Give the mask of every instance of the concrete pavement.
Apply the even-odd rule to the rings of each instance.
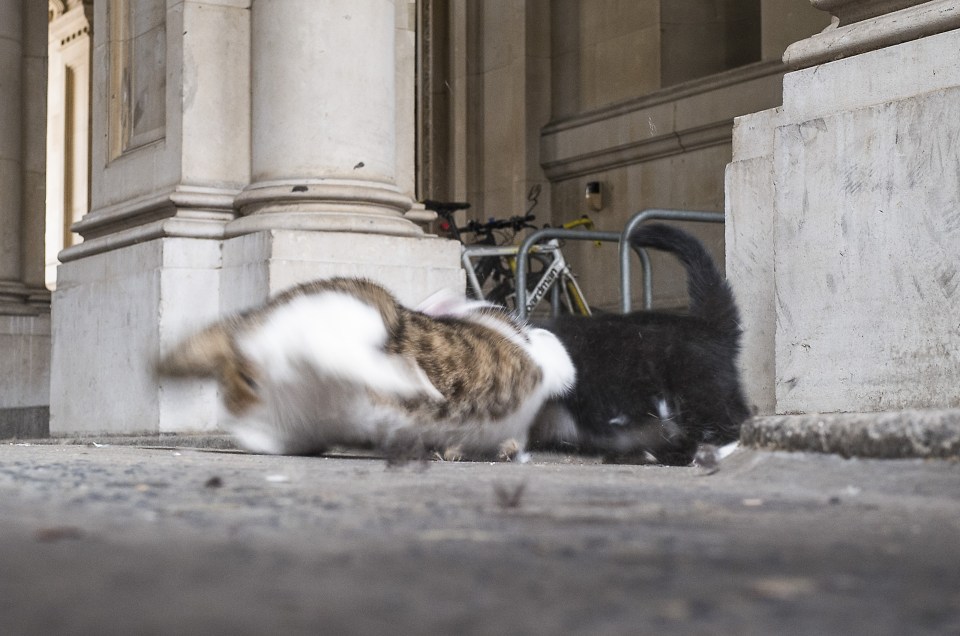
[[[960,626],[960,463],[949,460],[853,460],[827,455],[738,450],[713,473],[704,469],[604,465],[569,457],[536,455],[529,464],[416,462],[396,467],[363,455],[311,458],[256,456],[226,450],[22,442],[0,444],[0,630],[5,634],[580,634],[959,634]]]

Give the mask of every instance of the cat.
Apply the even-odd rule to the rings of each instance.
[[[749,416],[737,366],[740,337],[739,314],[732,292],[701,243],[685,231],[663,224],[648,224],[638,229],[631,237],[633,246],[663,250],[676,255],[686,268],[690,306],[686,315],[655,311],[636,311],[626,314],[608,314],[585,317],[563,315],[538,323],[556,333],[574,361],[578,378],[573,392],[546,405],[531,431],[530,449],[601,455],[606,461],[690,465],[701,444],[721,445],[738,440],[740,424]]]
[[[559,396],[572,385],[575,371],[568,355],[553,333],[521,324],[501,309],[474,302],[432,303],[431,315],[405,307],[385,288],[371,280],[340,277],[301,284],[278,295],[263,305],[219,321],[185,339],[159,360],[157,370],[165,376],[216,377],[229,419],[226,426],[245,450],[270,454],[320,454],[334,446],[374,448],[389,454],[434,451],[448,459],[523,458],[530,423],[547,398]]]

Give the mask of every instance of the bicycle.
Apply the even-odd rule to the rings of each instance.
[[[436,212],[441,220],[438,228],[439,234],[460,241],[465,250],[481,246],[496,247],[512,241],[517,232],[527,228],[538,229],[530,223],[536,217],[530,213],[523,216],[515,216],[508,219],[491,219],[483,223],[471,219],[464,227],[458,227],[453,216],[457,211],[468,209],[471,204],[460,202],[443,202],[432,200],[424,200],[424,206]],[[486,255],[475,264],[471,263],[468,268],[468,296],[475,299],[486,300],[507,306],[514,292],[514,269],[511,262],[497,255]],[[468,243],[465,234],[474,234],[474,239]]]
[[[425,207],[436,212],[442,220],[439,228],[446,236],[459,240],[463,245],[461,261],[467,276],[467,295],[474,299],[491,301],[516,311],[515,273],[519,247],[515,245],[503,245],[524,229],[539,229],[531,223],[536,217],[530,212],[536,204],[536,189],[528,197],[533,203],[525,215],[501,219],[490,219],[484,223],[469,221],[466,226],[458,227],[453,217],[456,211],[469,209],[470,203],[424,200]],[[530,283],[527,291],[524,315],[528,315],[543,299],[550,290],[554,290],[551,303],[552,313],[556,314],[563,310],[584,315],[591,315],[591,310],[577,281],[562,252],[560,242],[554,239],[529,249],[528,262],[539,264],[539,269],[530,273]],[[584,216],[564,224],[564,228],[593,227],[589,217]],[[462,236],[466,233],[473,233],[478,239],[468,245]],[[498,241],[498,233],[510,235]]]

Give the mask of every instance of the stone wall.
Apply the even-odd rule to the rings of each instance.
[[[525,211],[530,186],[543,186],[536,211],[538,223],[563,224],[589,211],[599,228],[619,230],[634,212],[651,207],[723,210],[725,166],[730,160],[733,117],[780,104],[781,53],[787,44],[826,27],[829,17],[813,9],[806,0],[768,0],[746,3],[704,1],[679,3],[662,0],[563,0],[550,2],[504,3],[453,3],[426,3],[431,67],[423,102],[429,104],[424,133],[427,160],[420,167],[430,177],[421,183],[421,196],[471,201],[474,218],[503,217]],[[571,244],[567,248],[592,303],[612,309],[619,303],[616,248]],[[656,303],[673,306],[685,304],[683,276],[674,263],[654,257]],[[719,227],[691,227],[705,240],[719,262],[723,260],[723,231]],[[591,212],[584,200],[585,185],[593,180],[602,184],[604,207]]]

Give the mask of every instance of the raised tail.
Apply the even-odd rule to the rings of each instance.
[[[631,244],[637,248],[651,248],[665,251],[674,254],[683,264],[687,272],[688,290],[690,301],[689,313],[714,325],[724,333],[736,337],[740,335],[739,313],[731,290],[727,282],[720,274],[714,262],[701,242],[689,233],[669,225],[656,223],[641,226],[633,232],[630,238]]]

